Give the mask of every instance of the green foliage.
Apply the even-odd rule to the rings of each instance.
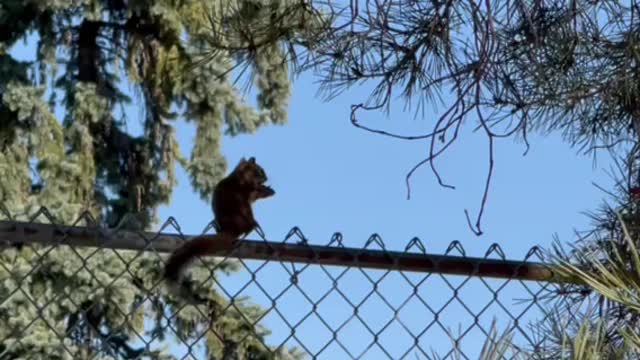
[[[550,287],[548,298],[555,300],[548,313],[537,325],[536,333],[546,340],[545,353],[536,354],[535,359],[636,359],[640,353],[640,343],[638,339],[640,300],[640,254],[638,250],[640,235],[640,199],[629,190],[629,185],[637,182],[637,173],[628,172],[620,163],[615,190],[608,193],[616,204],[605,204],[600,211],[590,214],[594,223],[591,230],[579,234],[579,239],[571,244],[568,251],[558,244],[554,246],[550,259],[558,278],[567,282]],[[627,164],[637,160],[626,158]]]
[[[259,51],[278,45],[287,50],[284,59],[298,72],[312,70],[318,75],[319,89],[330,99],[351,87],[367,83],[371,90],[364,99],[352,99],[351,121],[355,127],[374,134],[412,141],[427,141],[429,149],[407,174],[408,181],[422,166],[429,166],[441,187],[450,188],[439,172],[436,159],[449,151],[457,141],[465,141],[463,127],[477,121],[473,127],[488,138],[489,167],[475,223],[465,209],[468,225],[477,236],[482,234],[481,223],[491,186],[495,161],[494,144],[499,139],[511,137],[522,140],[529,149],[528,135],[532,133],[558,132],[573,145],[579,145],[590,152],[607,148],[638,156],[640,133],[640,56],[637,5],[621,1],[487,1],[353,1],[327,0],[289,3],[282,1],[268,2],[269,6],[248,2],[234,11],[222,21],[212,22],[224,29],[241,30],[257,27],[260,31],[212,31],[213,35],[206,38],[212,49],[229,50],[247,64],[261,63]],[[415,134],[399,134],[369,126],[363,122],[362,112],[388,110],[397,99],[403,99],[408,108],[418,105],[415,114],[429,124],[429,131]],[[427,106],[434,112],[424,117]]]
[[[290,81],[282,50],[277,44],[257,51],[251,71],[257,90],[256,108],[250,105],[234,87],[233,78],[237,60],[229,51],[217,49],[213,57],[204,40],[212,34],[213,9],[225,9],[219,15],[252,24],[260,23],[255,13],[237,11],[251,4],[245,1],[155,0],[8,0],[0,2],[0,201],[15,219],[26,219],[44,206],[50,215],[35,220],[71,224],[83,213],[87,222],[101,222],[126,228],[147,229],[155,222],[158,205],[168,202],[176,182],[175,165],[186,167],[194,190],[209,201],[213,188],[227,170],[220,149],[220,136],[255,132],[260,126],[285,123]],[[209,358],[301,358],[297,351],[267,349],[263,342],[268,330],[248,322],[258,319],[263,311],[246,300],[236,300],[233,310],[221,312],[229,304],[218,292],[210,272],[196,266],[191,287],[204,304],[184,307],[180,300],[167,293],[158,276],[162,258],[153,255],[103,250],[72,249],[60,246],[11,249],[0,252],[0,358],[69,359],[89,357],[101,359],[149,357],[156,359],[169,358],[166,351],[137,348],[131,343],[145,334],[145,318],[154,320],[149,336],[173,336],[193,342],[203,333]],[[183,156],[179,150],[174,128],[177,118],[195,123],[197,130],[190,156]],[[17,61],[9,51],[18,41],[27,39],[37,50],[34,62]],[[134,97],[142,118],[127,117],[120,109],[131,104]],[[164,334],[167,312],[177,312],[170,323],[176,333]],[[126,125],[136,120],[141,126],[141,133],[131,133]],[[288,1],[273,1],[276,10]],[[135,96],[130,98],[123,89],[132,88]],[[225,265],[221,271],[232,271],[232,265]],[[62,108],[62,119],[54,116]],[[214,320],[208,315],[218,311]]]

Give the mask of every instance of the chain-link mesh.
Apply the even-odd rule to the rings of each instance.
[[[190,270],[183,286],[193,294],[189,302],[170,292],[163,284],[161,273],[165,254],[187,238],[171,217],[155,234],[123,230],[126,226],[110,229],[100,228],[90,216],[84,215],[71,227],[61,226],[43,209],[32,217],[18,221],[5,212],[0,227],[0,291],[0,358],[50,359],[137,358],[217,358],[412,359],[451,358],[477,359],[494,322],[498,331],[512,330],[514,344],[529,351],[544,347],[545,338],[529,326],[543,319],[549,308],[562,304],[543,301],[546,290],[557,285],[540,279],[541,255],[535,247],[520,261],[508,261],[499,245],[492,245],[481,258],[470,258],[459,242],[452,242],[441,256],[425,255],[425,247],[419,239],[412,239],[402,251],[390,251],[379,236],[373,234],[360,249],[346,248],[340,234],[334,234],[327,244],[310,244],[299,229],[294,228],[282,242],[255,241],[244,242],[217,258],[203,257]]]

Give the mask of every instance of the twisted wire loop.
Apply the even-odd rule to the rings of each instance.
[[[45,208],[27,218],[13,219],[6,209],[0,213],[0,329],[0,354],[23,354],[17,358],[44,358],[48,356],[28,355],[33,334],[38,334],[56,358],[153,358],[202,359],[208,346],[220,358],[250,358],[246,349],[257,349],[280,358],[349,359],[430,359],[434,357],[476,359],[494,324],[499,332],[511,331],[514,351],[507,358],[518,356],[518,349],[542,349],[546,340],[528,327],[544,317],[548,308],[563,304],[545,301],[544,293],[557,284],[552,268],[544,264],[539,248],[530,249],[523,260],[508,260],[500,246],[493,243],[482,257],[470,257],[459,242],[452,242],[442,255],[428,253],[422,240],[413,237],[400,251],[392,249],[375,233],[360,247],[348,247],[341,233],[334,233],[326,244],[313,244],[296,226],[280,241],[242,239],[229,248],[199,258],[187,272],[183,285],[191,291],[196,303],[183,301],[162,284],[162,266],[168,253],[194,235],[185,235],[174,218],[167,219],[155,233],[127,230],[127,218],[114,228],[104,228],[86,213],[70,226],[59,225]],[[216,227],[213,221],[203,230],[203,237]]]

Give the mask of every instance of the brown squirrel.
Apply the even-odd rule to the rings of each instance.
[[[243,157],[231,173],[219,182],[214,189],[212,208],[218,228],[217,234],[212,237],[196,237],[175,250],[170,256],[165,266],[164,278],[171,282],[176,282],[180,279],[183,269],[194,259],[199,255],[210,253],[221,247],[229,248],[240,237],[248,234],[257,226],[251,206],[254,201],[275,195],[275,190],[263,184],[267,181],[267,175],[261,166],[256,163],[255,158],[251,157],[246,161]]]

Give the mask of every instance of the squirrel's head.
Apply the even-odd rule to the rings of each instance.
[[[233,171],[233,173],[244,183],[251,183],[257,185],[261,185],[265,183],[268,179],[266,174],[263,168],[255,161],[255,157],[250,157],[248,160],[243,157]]]

